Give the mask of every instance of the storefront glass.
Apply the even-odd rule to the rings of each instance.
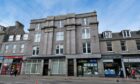
[[[41,60],[27,60],[25,64],[24,63],[25,67],[25,74],[40,74],[41,72],[40,68],[41,70]]]
[[[78,75],[79,76],[91,76],[98,75],[98,67],[97,60],[95,59],[82,59],[80,60],[81,59],[77,60],[77,64],[78,68],[77,67]]]
[[[66,67],[65,63],[65,59],[52,59],[52,63],[51,74],[54,75],[62,75],[66,74],[65,65]]]

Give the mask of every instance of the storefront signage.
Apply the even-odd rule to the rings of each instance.
[[[113,62],[113,59],[104,59],[103,62]]]
[[[4,58],[8,59],[19,58],[23,58],[23,56],[4,56]]]
[[[124,62],[140,62],[140,58],[134,58],[136,59],[132,58],[134,59],[123,59]]]

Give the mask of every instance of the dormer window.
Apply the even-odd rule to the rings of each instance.
[[[21,36],[22,35],[16,35],[16,41],[19,41]]]
[[[28,40],[28,34],[24,34],[23,36],[23,40]]]
[[[14,35],[10,35],[8,41],[13,41],[14,37]]]
[[[123,30],[122,32],[123,38],[131,37],[131,33],[130,30]]]
[[[112,32],[110,31],[107,31],[103,32],[103,38],[112,38]]]

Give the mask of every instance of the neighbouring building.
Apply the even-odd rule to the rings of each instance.
[[[1,74],[4,75],[11,75],[9,74],[13,73],[14,69],[16,69],[20,72],[17,73],[20,74],[22,63],[24,56],[28,56],[25,53],[29,51],[25,50],[29,43],[28,42],[28,34],[25,33],[23,28],[24,26],[24,25],[17,21],[16,22],[15,26],[3,27],[4,28],[0,31],[3,32],[0,36],[2,38],[0,38],[2,43],[0,55],[1,57],[0,56],[1,60],[0,58],[1,62],[0,60],[1,64]]]
[[[126,70],[127,68],[132,69],[130,68],[135,68],[138,74],[139,73],[140,75],[139,69],[140,71],[140,31],[136,31],[124,30],[120,31],[122,32],[113,33],[110,31],[104,31],[101,35],[100,33],[99,39],[100,37],[100,47],[103,61],[104,67],[105,76],[118,76],[119,70],[122,69],[125,77],[127,74],[126,75]]]

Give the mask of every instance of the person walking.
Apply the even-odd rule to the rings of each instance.
[[[133,79],[135,79],[135,76],[136,72],[134,68],[132,68],[131,73]]]
[[[18,72],[18,70],[16,68],[14,72],[15,78]]]

